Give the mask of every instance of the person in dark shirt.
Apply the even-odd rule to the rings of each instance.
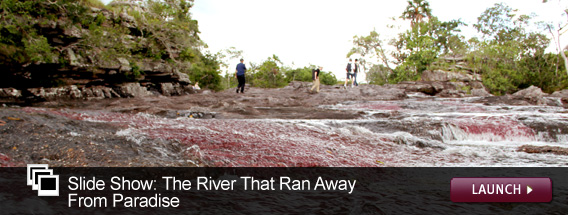
[[[246,67],[244,63],[243,64],[244,60],[242,59],[240,59],[240,63],[236,66],[236,73],[235,75],[238,81],[238,85],[236,91],[236,93],[239,93],[239,88],[242,94],[243,92],[244,94],[245,82],[245,75]]]
[[[352,72],[352,59],[349,59],[349,63],[348,63],[346,68],[347,76],[343,87],[345,88],[343,89],[347,89],[347,83],[349,83],[350,78],[351,80],[351,87],[353,87],[353,80],[352,80],[354,76],[354,74]]]
[[[316,92],[319,93],[320,89],[320,84],[319,75],[323,67],[320,66],[319,68],[315,69],[312,70],[312,74],[313,84],[312,89],[311,87],[310,92],[313,92],[314,88],[316,88]]]

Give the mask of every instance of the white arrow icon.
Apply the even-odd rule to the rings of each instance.
[[[527,185],[527,194],[529,194],[533,191],[532,187],[531,187]]]

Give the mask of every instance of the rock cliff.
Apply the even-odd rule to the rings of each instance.
[[[192,65],[191,60],[181,59],[181,55],[200,55],[183,43],[175,39],[171,34],[169,38],[156,31],[148,15],[137,17],[130,15],[139,13],[128,13],[128,8],[98,8],[89,6],[79,1],[32,1],[22,2],[9,0],[3,7],[11,7],[13,12],[1,7],[2,20],[0,30],[3,38],[0,42],[0,62],[0,102],[41,101],[63,99],[96,99],[122,97],[133,97],[153,94],[172,95],[181,95],[193,92],[189,75]],[[163,28],[169,27],[164,23]]]

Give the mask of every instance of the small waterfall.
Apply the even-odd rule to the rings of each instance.
[[[501,119],[496,119],[493,121],[472,120],[464,121],[459,121],[443,124],[441,130],[441,137],[444,142],[457,141],[476,141],[499,142],[503,141],[526,142],[534,142],[539,140],[532,129],[518,122],[503,118]]]

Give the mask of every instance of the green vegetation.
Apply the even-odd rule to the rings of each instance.
[[[260,64],[250,63],[250,66],[247,66],[248,69],[246,75],[247,83],[250,83],[253,87],[270,88],[276,88],[283,87],[289,84],[290,82],[295,81],[312,82],[312,69],[317,68],[314,66],[292,69],[283,65],[278,56],[274,55],[268,58]],[[322,72],[320,75],[320,80],[322,84],[332,85],[337,83],[337,80],[331,72]],[[234,73],[231,73],[231,75],[224,77],[230,79],[230,77],[234,77]],[[237,84],[231,84],[225,83],[228,86],[233,87]]]
[[[277,88],[286,86],[293,81],[312,82],[312,69],[318,68],[317,66],[311,65],[307,67],[299,68],[292,68],[283,65],[283,64],[275,54],[259,64],[252,62],[247,65],[246,79],[248,84],[255,87],[268,88]],[[234,68],[229,68],[229,73],[224,76],[221,81],[221,85],[223,89],[233,88],[237,86],[234,70]],[[320,84],[333,85],[338,83],[337,79],[333,73],[331,72],[322,71],[320,75]],[[232,50],[232,52],[238,54],[229,59],[235,59],[242,54],[242,51],[238,51]],[[216,56],[225,56],[225,54],[219,54]],[[224,63],[222,64],[226,65],[229,63]]]
[[[517,14],[515,10],[503,4],[496,4],[495,6],[487,9],[478,19],[478,24],[473,26],[485,36],[482,40],[471,40],[470,43],[478,48],[466,54],[471,67],[482,74],[484,85],[490,89],[495,94],[500,95],[506,93],[511,93],[521,88],[525,88],[534,85],[540,87],[546,92],[550,92],[568,87],[567,81],[562,82],[558,80],[566,80],[567,76],[563,74],[556,74],[553,63],[550,59],[550,54],[545,54],[545,50],[550,41],[546,36],[539,32],[527,30],[538,26],[531,22],[532,17],[527,15]]]
[[[287,69],[285,73],[286,75],[286,80],[287,82],[296,81],[311,82],[312,80],[312,70],[318,67],[319,66],[310,65],[312,66],[294,69]],[[321,84],[330,85],[335,85],[338,83],[337,79],[333,73],[332,72],[328,72],[322,71],[320,75],[319,74]]]
[[[17,74],[25,79],[28,65],[44,65],[53,71],[71,68],[73,64],[82,63],[88,66],[87,70],[97,71],[98,67],[115,65],[118,58],[126,59],[130,64],[131,71],[119,71],[126,81],[140,80],[146,62],[159,62],[174,70],[187,73],[193,82],[199,82],[200,86],[218,91],[236,86],[233,69],[228,67],[229,73],[222,77],[220,72],[231,62],[243,56],[242,51],[231,49],[213,54],[202,51],[208,46],[199,38],[199,23],[192,18],[190,11],[193,5],[192,0],[152,0],[138,1],[134,4],[113,4],[106,6],[98,0],[54,0],[50,1],[34,0],[2,0],[0,5],[0,82],[2,86],[11,84],[12,74]],[[373,31],[367,36],[354,36],[354,47],[347,56],[357,53],[365,57],[374,56],[380,63],[376,65],[368,65],[367,81],[372,84],[386,84],[420,80],[423,71],[448,68],[449,63],[442,57],[459,57],[465,59],[466,66],[483,78],[483,83],[494,95],[501,95],[534,85],[548,93],[568,87],[568,72],[563,60],[565,52],[549,53],[544,52],[551,40],[541,32],[552,31],[552,27],[535,23],[532,16],[522,14],[502,3],[490,7],[480,15],[474,27],[483,35],[479,38],[466,39],[460,33],[460,27],[466,25],[459,20],[441,21],[432,12],[427,0],[410,0],[407,7],[397,19],[408,22],[410,27],[395,38],[383,38],[379,32]],[[293,81],[311,81],[312,66],[294,69],[284,65],[274,54],[262,62],[248,64],[247,82],[256,87],[271,88],[282,87]],[[321,72],[320,77],[323,84],[337,84],[337,79],[331,72]],[[49,70],[38,76],[49,80]],[[46,85],[63,83],[56,81],[42,81]],[[79,60],[70,59],[74,54]]]
[[[211,89],[216,91],[223,90],[222,79],[221,75],[219,73],[219,62],[216,55],[207,54],[202,58],[201,58],[196,62],[191,65],[190,80],[194,82],[198,82],[200,86]]]
[[[55,0],[51,1],[33,0],[3,0],[0,4],[0,55],[2,76],[11,77],[10,75],[21,72],[26,65],[60,64],[62,68],[70,65],[66,49],[74,49],[76,55],[88,58],[92,70],[97,70],[97,67],[117,65],[116,59],[123,58],[130,62],[132,70],[128,71],[120,70],[126,81],[133,81],[142,75],[141,68],[136,62],[165,62],[170,67],[189,74],[192,81],[197,81],[212,89],[220,90],[219,62],[216,57],[200,52],[206,45],[198,36],[199,31],[197,21],[192,19],[189,10],[193,6],[192,1],[180,0],[163,1],[157,0],[138,1],[137,5],[127,5],[105,6],[100,0]],[[10,85],[6,81],[1,85]],[[44,76],[40,74],[35,77]]]
[[[284,73],[279,65],[283,65],[279,58],[275,55],[274,55],[263,62],[258,66],[253,66],[250,70],[249,78],[250,76],[252,78],[248,79],[253,86],[265,88],[274,88],[283,87],[287,85],[285,78]]]
[[[312,65],[312,66],[294,69],[282,66],[282,63],[276,55],[274,55],[257,66],[251,63],[251,67],[247,73],[247,78],[254,87],[273,88],[283,87],[294,81],[312,82],[312,70],[317,67]],[[320,83],[328,85],[333,85],[337,83],[336,77],[330,72],[322,71],[320,75]]]
[[[80,0],[80,2],[86,6],[98,8],[102,9],[106,9],[106,7],[104,3],[99,0]]]
[[[27,1],[3,0],[0,4],[0,53],[0,58],[5,65],[14,65],[23,64],[29,62],[51,62],[54,55],[53,49],[48,43],[46,38],[40,34],[38,34],[38,30],[33,27],[30,22],[38,17],[52,17],[47,15],[52,11],[57,11],[58,7],[42,4],[38,1]]]
[[[54,0],[50,1],[32,0],[3,0],[0,4],[0,59],[3,63],[0,67],[4,81],[0,85],[9,85],[10,75],[26,70],[24,65],[59,65],[51,69],[68,69],[75,63],[85,63],[89,69],[96,71],[100,68],[116,67],[118,58],[129,60],[131,71],[120,69],[118,78],[112,82],[135,81],[145,74],[142,70],[145,62],[155,62],[166,63],[169,67],[188,74],[191,81],[199,82],[199,86],[217,91],[236,86],[232,71],[223,78],[220,74],[222,67],[227,67],[226,60],[241,57],[243,52],[233,48],[214,54],[201,52],[207,46],[199,37],[198,22],[192,19],[190,11],[194,3],[190,0],[172,0],[168,1],[154,0],[137,1],[136,3],[113,3],[107,6],[98,0]],[[292,81],[311,81],[311,68],[293,69],[283,66],[281,60],[275,55],[260,63],[251,63],[247,72],[247,82],[256,87],[272,88],[285,86]],[[42,78],[40,86],[57,86],[65,83],[50,80],[49,72],[39,71],[33,76]],[[329,72],[324,72],[320,75],[322,84],[335,84],[338,80]],[[78,62],[77,58],[88,63]]]
[[[372,84],[398,83],[402,81],[414,81],[419,80],[423,71],[443,68],[448,65],[440,56],[456,56],[465,58],[469,68],[482,76],[484,85],[495,95],[500,95],[513,92],[534,85],[541,88],[548,93],[568,87],[568,75],[557,71],[564,71],[566,67],[561,61],[558,54],[544,53],[550,41],[542,32],[542,26],[533,22],[531,16],[520,14],[515,10],[502,3],[490,7],[478,17],[478,23],[473,26],[482,34],[483,38],[473,38],[466,40],[460,33],[459,27],[465,24],[459,20],[443,22],[433,15],[426,0],[411,0],[399,19],[410,21],[410,29],[400,34],[396,38],[384,39],[378,32],[373,31],[367,36],[354,36],[354,47],[347,56],[357,53],[363,56],[373,56],[380,61],[380,65],[371,65],[367,77],[368,82]],[[397,51],[388,51],[387,45],[391,46]]]

